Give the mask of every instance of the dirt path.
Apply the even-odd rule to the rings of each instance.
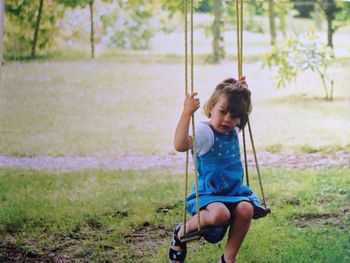
[[[110,170],[117,169],[128,170],[163,169],[175,171],[183,171],[185,160],[184,154],[177,154],[170,156],[157,156],[129,155],[119,156],[114,158],[108,157],[80,157],[72,156],[54,157],[48,156],[22,157],[0,156],[0,168],[15,168],[43,170],[59,172],[88,169],[101,169]],[[315,169],[315,170],[334,167],[335,168],[350,167],[350,152],[339,152],[323,154],[318,153],[306,154],[276,153],[260,152],[258,154],[259,165],[263,168],[268,166],[279,167],[286,169],[292,169],[296,168],[303,169]],[[248,161],[249,165],[254,165],[254,158],[252,154],[248,154]]]

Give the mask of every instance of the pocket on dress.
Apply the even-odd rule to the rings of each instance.
[[[206,183],[207,189],[210,190],[210,194],[215,194],[224,193],[228,191],[233,188],[234,183],[230,177],[226,174],[222,172],[214,172],[207,178]]]

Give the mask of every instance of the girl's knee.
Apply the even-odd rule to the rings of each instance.
[[[235,210],[235,216],[240,218],[246,221],[250,221],[252,218],[254,213],[254,209],[251,203],[247,202],[240,202],[237,206]]]
[[[216,213],[214,218],[215,218],[216,225],[217,224],[223,224],[229,221],[231,217],[230,211],[226,208],[222,208],[224,209],[221,209]]]
[[[212,225],[218,225],[223,224],[229,221],[231,217],[230,211],[229,210],[226,206],[222,204],[223,205],[219,204],[221,205],[213,206],[210,209],[210,219],[211,219],[209,223]]]

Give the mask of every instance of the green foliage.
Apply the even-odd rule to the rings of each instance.
[[[300,72],[308,70],[318,73],[322,81],[325,93],[325,98],[331,100],[333,96],[333,82],[327,78],[327,70],[332,60],[333,55],[332,50],[320,42],[317,36],[311,31],[310,31],[299,36],[291,37],[286,40],[280,45],[276,45],[270,53],[265,56],[265,61],[270,68],[276,65],[278,69],[276,78],[277,82],[277,88],[286,87],[288,83],[295,81]]]
[[[311,18],[311,14],[314,10],[314,5],[316,4],[310,1],[300,0],[291,0],[291,1],[293,4],[293,9],[297,10],[298,12],[297,17],[306,18]]]
[[[286,30],[287,26],[287,19],[290,9],[291,11],[292,5],[287,1],[279,1],[278,4],[275,5],[275,7],[274,11],[277,16],[279,22],[278,24],[278,28],[283,34]]]
[[[117,1],[109,4],[107,9],[103,13],[100,18],[105,34],[102,40],[111,48],[134,49],[148,49],[150,46],[150,41],[156,30],[162,30],[160,24],[162,24],[164,18],[160,16],[155,19],[154,14],[159,10],[160,6],[145,0],[134,0],[132,1]]]
[[[137,3],[132,3],[130,2],[118,5],[113,11],[100,17],[106,32],[109,32],[108,37],[109,47],[114,48],[137,49],[149,49],[150,40],[153,36],[155,31],[151,20],[153,12],[152,6],[142,0]]]
[[[319,5],[320,3],[320,7],[323,11],[327,21],[327,36],[328,46],[332,47],[333,49],[333,35],[337,29],[338,30],[341,27],[349,23],[350,21],[349,16],[350,18],[350,2],[348,1],[336,0],[320,0]]]
[[[334,31],[341,27],[346,25],[349,24],[350,20],[350,2],[348,1],[336,1],[336,5],[335,14],[334,19],[335,17]]]
[[[196,8],[196,12],[203,13],[209,13],[211,11],[212,7],[210,2],[212,1],[209,0],[204,0],[200,2],[198,7]]]
[[[18,0],[14,1],[5,1],[6,23],[5,28],[8,28],[5,32],[5,51],[4,56],[7,58],[24,57],[29,56],[33,42],[33,38],[39,4],[39,1]],[[53,1],[49,2],[49,6],[45,0],[41,19],[39,36],[37,44],[39,49],[44,49],[50,46],[54,43],[54,38],[53,36],[57,30],[56,22],[63,14],[63,10]]]
[[[339,0],[319,0],[312,2],[313,1],[297,0],[290,0],[293,4],[293,8],[297,10],[298,12],[298,17],[308,18],[312,17],[311,13],[314,12],[315,6],[317,3],[322,8],[325,13],[326,13],[328,9],[332,6],[334,13],[335,14],[331,14],[338,24],[339,22],[339,24],[335,26],[337,27],[342,24],[346,21],[349,22],[350,7],[350,3],[349,1]]]
[[[259,16],[263,16],[265,13],[264,9],[264,5],[263,1],[257,0],[252,0],[247,3],[249,3],[249,7],[254,10],[254,13],[252,13]]]

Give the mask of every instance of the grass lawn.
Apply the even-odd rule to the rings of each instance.
[[[41,155],[117,156],[127,154],[159,155],[174,154],[172,144],[174,130],[181,111],[184,97],[183,27],[178,26],[184,22],[174,19],[171,25],[175,31],[169,34],[158,32],[152,40],[150,50],[110,50],[97,48],[96,60],[83,59],[88,57],[89,42],[73,41],[77,46],[58,45],[51,58],[47,55],[35,61],[11,62],[7,60],[3,68],[3,80],[0,90],[0,155],[28,156]],[[340,28],[334,36],[336,58],[329,68],[328,75],[335,80],[335,100],[331,102],[323,100],[323,90],[321,81],[317,75],[311,72],[303,72],[296,82],[282,90],[276,90],[273,78],[275,71],[262,67],[263,56],[269,51],[269,34],[244,32],[244,51],[243,72],[247,77],[253,98],[252,126],[257,148],[270,151],[315,152],[345,150],[350,150],[350,106],[350,88],[347,80],[350,66],[348,39],[349,26]],[[195,41],[195,88],[203,106],[216,85],[222,80],[230,76],[237,76],[236,44],[232,21],[226,21],[224,40],[227,59],[220,64],[214,65],[203,63],[211,51],[211,36],[205,33],[204,26],[210,26],[212,17],[202,14],[196,14],[194,35]],[[301,32],[313,26],[313,20],[289,19],[288,32]],[[268,32],[268,18],[257,17],[260,25]],[[320,33],[320,41],[324,42],[326,38],[325,30]],[[204,119],[199,110],[195,119]]]
[[[9,256],[18,260],[26,258],[33,260],[56,259],[78,262],[165,262],[172,230],[175,223],[182,220],[183,176],[158,170],[140,171],[110,171],[90,170],[60,174],[25,170],[0,169],[0,259],[4,261],[9,260]],[[254,221],[238,257],[239,262],[325,262],[344,263],[350,261],[349,223],[350,169],[318,171],[286,171],[275,169],[268,169],[263,171],[267,201],[273,212],[266,218]],[[214,245],[199,241],[189,245],[188,262],[215,262],[223,251],[224,241]],[[252,188],[257,189],[256,181],[252,180]]]
[[[173,153],[172,141],[175,128],[183,104],[183,64],[158,62],[151,57],[142,62],[133,60],[120,62],[107,60],[64,62],[9,62],[4,69],[4,79],[0,91],[0,154],[20,156],[48,155],[111,156],[127,154],[156,154],[161,155]],[[311,73],[304,73],[297,82],[282,90],[275,90],[273,82],[273,73],[266,68],[262,69],[259,61],[245,64],[244,71],[247,76],[253,95],[253,112],[251,116],[255,140],[258,148],[273,151],[287,151],[306,152],[344,150],[350,149],[350,109],[349,105],[350,93],[347,78],[350,59],[340,59],[328,70],[335,80],[335,100],[331,102],[323,100],[323,92],[320,80]],[[219,65],[198,64],[195,68],[195,77],[196,89],[203,105],[217,83],[227,77],[236,75],[235,64],[227,60]],[[204,119],[199,110],[195,119]]]

